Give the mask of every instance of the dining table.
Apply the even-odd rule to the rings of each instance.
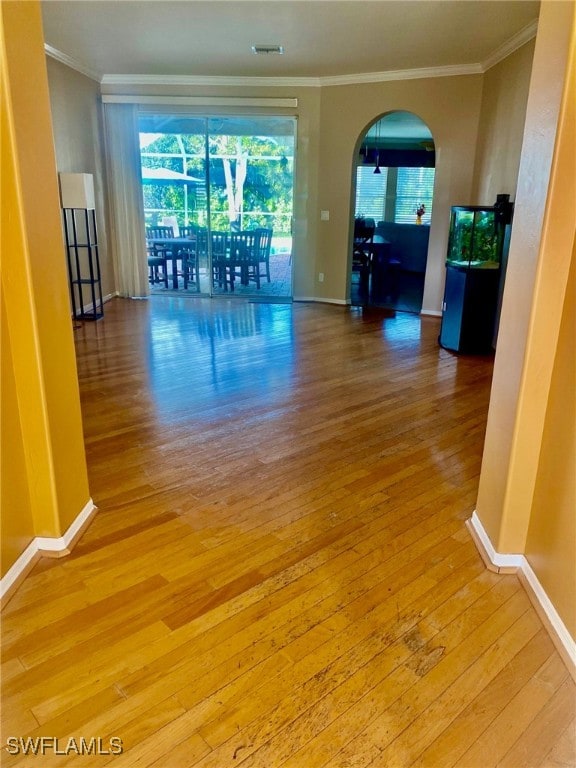
[[[195,249],[196,245],[196,236],[190,236],[188,237],[175,237],[171,238],[161,237],[157,237],[147,238],[147,243],[155,249],[163,251],[167,260],[171,262],[172,266],[172,285],[174,290],[178,290],[178,261],[183,262],[183,267],[182,271],[185,271],[186,267],[184,263],[186,251]]]

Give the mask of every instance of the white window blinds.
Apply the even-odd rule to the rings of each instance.
[[[387,168],[381,168],[381,174],[375,174],[373,166],[358,166],[357,171],[356,200],[356,206],[355,211],[357,216],[362,216],[366,218],[372,218],[377,222],[384,219],[385,204],[387,181]]]

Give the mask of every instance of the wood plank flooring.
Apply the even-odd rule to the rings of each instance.
[[[463,523],[474,509],[491,378],[491,359],[456,356],[437,347],[438,320],[411,315],[323,305],[274,305],[241,301],[155,297],[146,302],[116,299],[106,305],[104,319],[75,330],[91,491],[100,512],[69,558],[41,561],[4,610],[2,626],[3,737],[54,737],[61,756],[46,741],[43,755],[3,754],[2,766],[138,766],[142,768],[353,768],[575,766],[575,687],[516,577],[486,571]],[[101,738],[91,754],[76,754],[68,745]],[[111,754],[112,736],[122,740],[123,753]]]

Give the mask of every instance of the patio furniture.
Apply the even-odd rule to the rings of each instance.
[[[182,257],[182,272],[185,291],[191,283],[195,284],[197,292],[200,292],[199,265],[199,257],[197,243],[197,237],[198,227],[194,225],[187,225],[179,227],[180,239],[188,239],[190,242],[178,251],[179,257]]]
[[[251,280],[255,282],[257,289],[260,289],[259,251],[260,233],[256,230],[247,230],[249,231],[232,232],[230,236],[230,252],[231,274],[230,284],[232,292],[234,289],[234,282],[236,277],[240,278],[241,285],[248,286]]]
[[[270,228],[259,228],[254,231],[257,233],[257,249],[259,266],[258,267],[260,277],[266,277],[268,282],[271,282],[270,271],[270,262],[269,264],[273,230]],[[260,272],[260,264],[264,263],[264,273]]]
[[[228,289],[228,284],[230,284],[230,289],[233,290],[233,277],[230,256],[230,233],[226,232],[219,232],[211,231],[211,246],[212,266],[213,286],[217,285],[226,292]]]
[[[153,285],[162,282],[168,289],[168,274],[167,261],[171,254],[166,247],[154,244],[153,238],[157,237],[164,238],[174,238],[173,227],[160,226],[162,227],[146,227],[147,257],[149,272],[149,282]]]
[[[185,275],[185,265],[191,245],[191,241],[189,237],[174,237],[172,227],[149,227],[146,232],[147,244],[153,248],[157,254],[163,254],[166,260],[171,262],[172,270],[172,286],[174,290],[178,290],[178,277],[183,276],[187,287],[187,278]],[[178,269],[178,261],[182,262],[182,270]]]
[[[159,284],[160,282],[164,283],[165,288],[168,288],[168,277],[167,260],[162,251],[154,249],[150,244],[147,248],[147,259],[149,274],[149,281],[151,285]]]

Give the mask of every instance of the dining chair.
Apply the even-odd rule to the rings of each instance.
[[[264,273],[260,272],[260,277],[266,277],[268,282],[271,282],[270,271],[270,257],[272,237],[273,232],[272,228],[258,228],[254,231],[257,233],[257,248],[259,267],[258,265],[259,272],[261,268],[260,264],[264,263]]]
[[[146,235],[147,239],[166,238],[174,239],[174,230],[172,226],[146,226]]]
[[[180,238],[190,240],[190,245],[180,246],[178,251],[178,255],[182,261],[182,273],[184,284],[184,289],[187,289],[190,282],[194,284],[198,292],[200,291],[199,258],[197,243],[197,233],[199,228],[194,225],[185,225],[179,227]]]
[[[168,278],[167,259],[163,252],[156,250],[152,245],[147,245],[147,259],[149,274],[149,281],[151,285],[162,283],[164,283],[165,288],[168,288]]]
[[[375,229],[375,223],[374,219],[355,218],[353,252],[352,270],[359,272],[362,279],[368,279],[370,271],[371,251],[370,246],[373,240]]]
[[[212,231],[210,240],[211,244],[212,269],[213,285],[217,285],[226,292],[228,289],[228,284],[230,284],[230,289],[233,290],[233,268],[231,267],[230,252],[230,242],[231,234],[227,232],[222,232]]]
[[[153,240],[157,238],[174,238],[173,227],[163,226],[150,227],[146,226],[146,237],[147,257],[149,272],[149,280],[151,284],[155,284],[163,282],[166,288],[168,288],[168,259],[172,257],[172,251],[164,245],[154,244]]]
[[[234,291],[234,282],[236,277],[240,278],[241,285],[248,286],[251,280],[255,282],[258,290],[260,289],[259,246],[260,235],[257,230],[246,230],[248,231],[234,232],[230,234],[231,290]]]

